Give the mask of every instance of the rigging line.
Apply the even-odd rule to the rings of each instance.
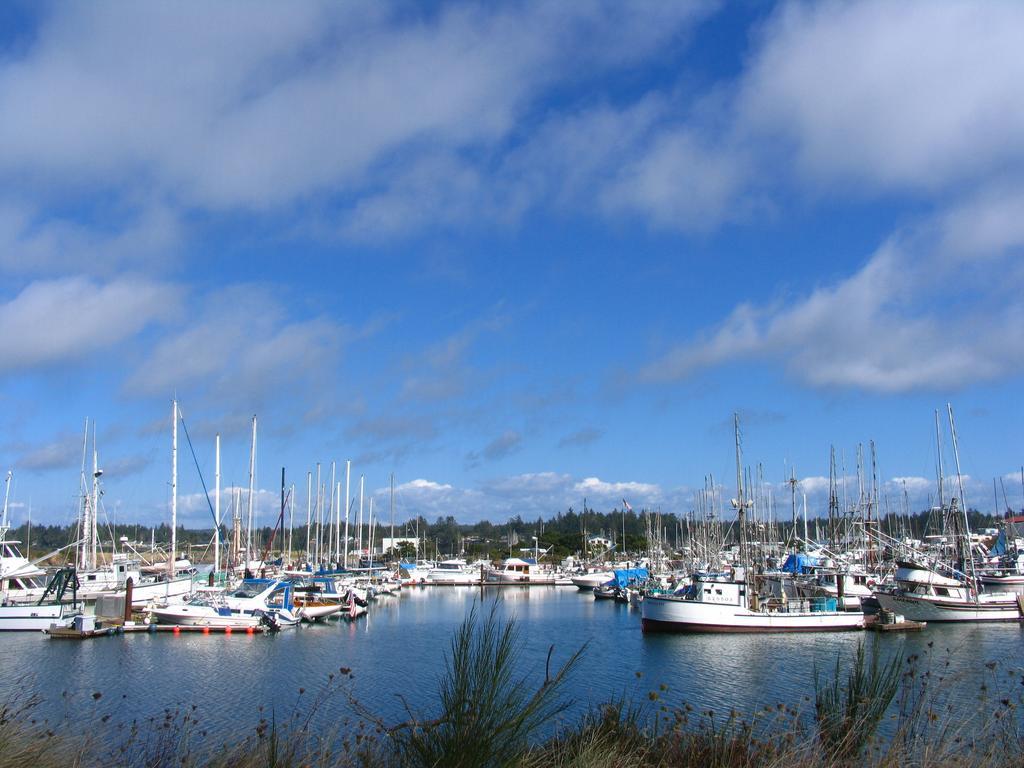
[[[209,497],[209,492],[207,487],[196,455],[182,414],[179,408],[179,416],[186,438],[188,444],[201,482],[211,515],[214,521],[215,529],[218,525],[212,503]]]

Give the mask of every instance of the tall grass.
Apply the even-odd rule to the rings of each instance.
[[[878,653],[873,655],[869,665],[866,661],[865,647],[863,641],[858,644],[853,666],[844,683],[840,669],[840,660],[837,656],[832,681],[821,684],[815,670],[816,712],[819,740],[829,758],[839,763],[848,762],[860,756],[875,735],[879,724],[891,705],[901,683],[901,665],[898,656],[885,664],[881,663]]]

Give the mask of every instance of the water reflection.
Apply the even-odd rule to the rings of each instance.
[[[669,703],[687,702],[699,709],[750,711],[783,702],[804,710],[813,691],[814,669],[830,675],[837,656],[849,661],[862,640],[872,653],[909,655],[932,651],[973,695],[985,660],[1018,670],[1022,628],[1016,624],[929,627],[924,633],[879,635],[860,633],[780,635],[642,635],[638,610],[567,588],[412,588],[401,595],[378,600],[363,620],[301,627],[269,637],[254,635],[140,634],[78,642],[53,641],[34,633],[7,634],[0,646],[0,693],[9,695],[26,673],[31,687],[48,700],[51,716],[67,710],[88,717],[102,712],[122,721],[162,714],[165,708],[198,704],[203,723],[214,731],[241,731],[257,721],[259,705],[280,715],[290,712],[302,687],[311,692],[342,666],[354,669],[353,691],[362,703],[393,721],[406,716],[398,694],[424,710],[431,705],[453,632],[474,604],[486,612],[495,598],[500,617],[516,616],[522,628],[522,674],[541,681],[548,649],[553,645],[556,665],[585,643],[587,648],[570,692],[576,702],[571,717],[588,707],[623,695],[642,701],[662,683],[668,686]],[[337,715],[346,711],[343,700],[333,703]],[[90,696],[95,690],[104,694],[97,703]],[[60,699],[64,690],[72,695],[68,704]]]

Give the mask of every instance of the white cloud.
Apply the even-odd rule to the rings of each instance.
[[[708,11],[709,4],[664,5],[639,13],[631,6],[596,3],[527,2],[497,9],[455,4],[428,11],[405,12],[373,3],[307,3],[297,9],[268,3],[162,8],[109,3],[45,14],[30,44],[0,67],[0,167],[36,188],[119,184],[154,190],[188,204],[214,208],[275,206],[321,191],[348,191],[381,182],[367,172],[402,152],[417,153],[425,144],[443,150],[488,148],[504,140],[542,92],[555,81],[588,78],[656,53]],[[353,221],[407,225],[384,205],[369,201]]]
[[[881,246],[858,271],[833,285],[820,287],[803,297],[757,306],[747,302],[737,305],[723,322],[699,338],[677,346],[643,369],[641,376],[648,381],[675,380],[734,361],[755,359],[781,362],[794,378],[817,387],[856,388],[880,392],[959,387],[972,382],[993,380],[1019,369],[1024,362],[1024,298],[1010,285],[1019,285],[1024,276],[1014,240],[996,241],[991,230],[985,237],[990,244],[1003,249],[983,260],[952,247],[951,228],[957,217],[939,217],[912,231],[898,233]],[[972,224],[960,218],[960,227],[969,228]],[[955,298],[957,312],[948,310]],[[972,239],[968,231],[959,242]]]
[[[449,484],[444,484],[424,479],[416,479],[396,486],[395,490],[401,492],[415,492],[419,493],[426,492],[445,492],[453,490],[453,486]],[[379,489],[376,493],[384,493],[385,489]]]
[[[815,496],[828,493],[830,488],[830,478],[822,476],[810,476],[799,479],[798,490],[810,496]]]
[[[902,492],[905,487],[908,494],[913,494],[918,495],[932,491],[936,488],[936,480],[917,476],[907,476],[905,477],[894,477],[886,484],[890,489]]]
[[[711,144],[685,128],[667,128],[655,134],[651,142],[633,162],[625,164],[600,194],[602,204],[610,211],[634,211],[649,217],[653,223],[662,227],[692,231],[713,230],[724,221],[734,217],[741,184],[745,181],[746,167],[737,150]]]
[[[490,480],[484,484],[485,492],[500,496],[513,497],[519,495],[557,494],[563,495],[572,488],[573,482],[571,476],[566,474],[553,472],[541,472],[539,473],[527,473]]]
[[[634,481],[618,482],[611,482],[603,481],[596,477],[587,477],[575,484],[574,489],[577,493],[583,493],[604,499],[608,498],[619,497],[623,495],[630,496],[644,500],[654,500],[661,496],[661,489],[659,485]]]
[[[153,323],[167,320],[180,310],[181,292],[175,285],[136,278],[118,278],[105,283],[82,277],[68,277],[63,279],[33,281],[12,299],[0,305],[0,335],[5,341],[4,360],[7,371],[27,369],[81,359],[131,338]]]
[[[860,182],[868,188],[900,187],[928,191],[985,177],[1024,160],[1024,152],[1018,139],[1024,128],[1024,104],[1019,97],[1019,84],[1024,78],[1024,59],[1019,56],[1020,30],[1024,24],[1024,7],[1015,3],[928,2],[924,0],[896,4],[875,0],[858,3],[787,3],[764,28],[759,47],[742,81],[738,109],[743,129],[760,137],[779,136],[792,148],[800,174],[816,182]]]

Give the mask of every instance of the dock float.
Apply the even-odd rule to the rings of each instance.
[[[221,635],[242,635],[269,634],[268,630],[258,627],[225,627],[211,626],[129,623],[95,627],[95,628],[58,627],[54,626],[42,631],[52,639],[74,639],[81,640],[114,635],[146,633],[151,634],[162,633],[176,635],[184,634]]]

